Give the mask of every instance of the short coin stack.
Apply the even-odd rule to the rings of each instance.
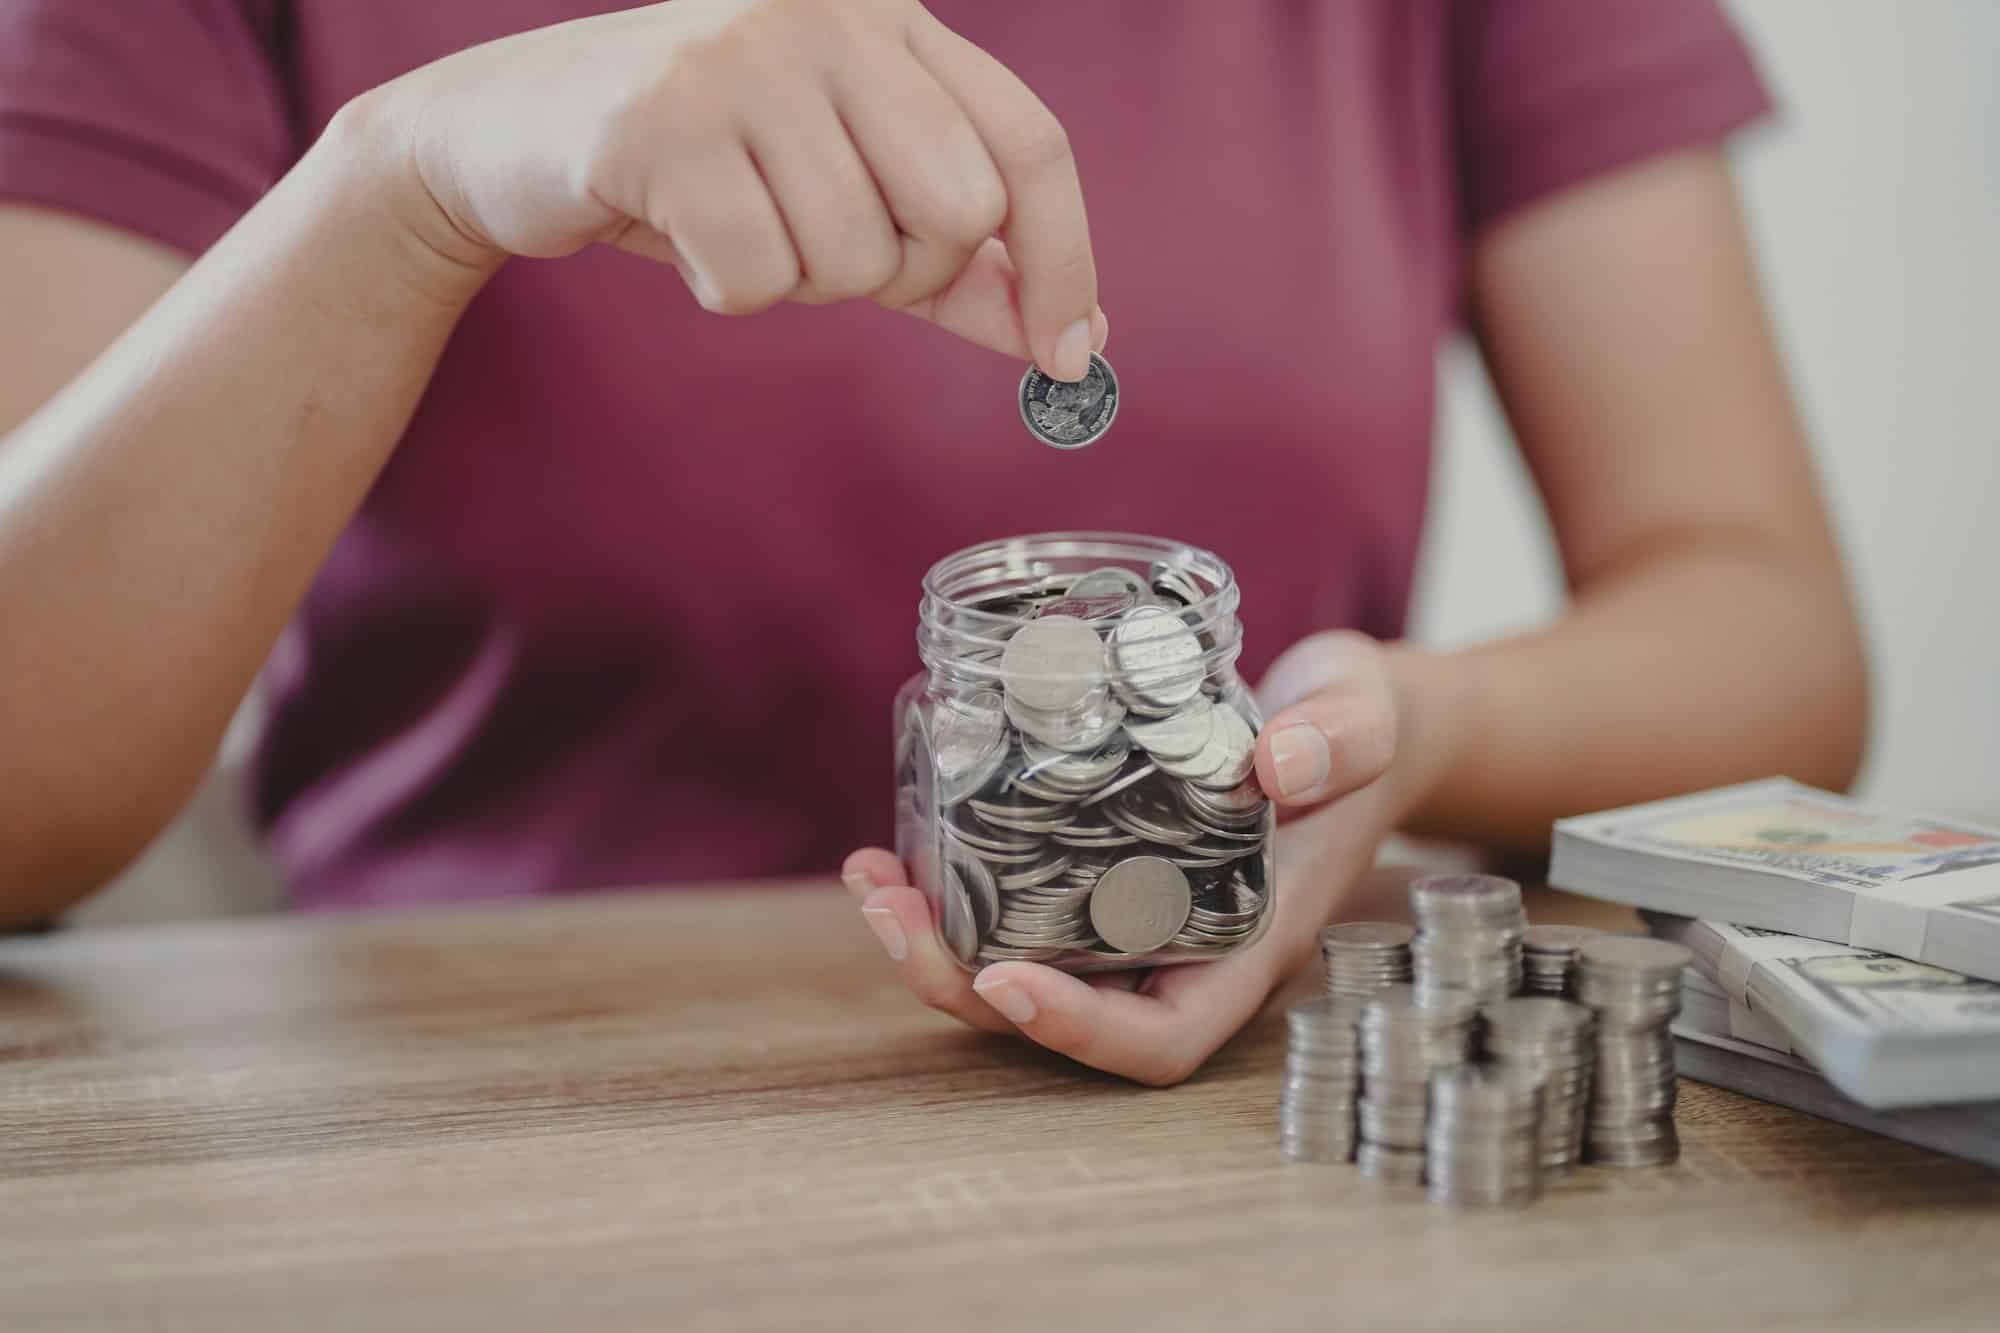
[[[1321,932],[1320,943],[1326,970],[1327,995],[1366,998],[1384,987],[1411,981],[1411,942],[1415,932],[1409,925],[1381,922],[1349,922],[1328,926]]]
[[[1432,1081],[1425,1175],[1431,1199],[1459,1205],[1516,1206],[1530,1202],[1541,1194],[1540,1139],[1544,1087],[1539,1079],[1518,1069],[1467,1067],[1439,1073]]]
[[[1521,939],[1526,925],[1518,883],[1498,876],[1461,874],[1425,877],[1412,883],[1410,900],[1420,928],[1412,944],[1414,980],[1420,995],[1454,991],[1468,992],[1479,1004],[1519,993],[1522,979]]]
[[[1423,1179],[1431,1079],[1434,1074],[1466,1064],[1471,1059],[1477,1006],[1470,998],[1439,993],[1421,997],[1413,986],[1398,984],[1379,989],[1366,1003],[1360,1022],[1363,1094],[1358,1104],[1360,1140],[1358,1159],[1362,1172],[1372,1178],[1415,1184]]]
[[[1571,993],[1571,975],[1578,948],[1583,941],[1603,935],[1603,931],[1588,927],[1554,924],[1528,926],[1522,937],[1523,989],[1529,994],[1565,997]]]
[[[1483,1009],[1486,1055],[1496,1068],[1514,1070],[1544,1085],[1539,1152],[1540,1167],[1551,1174],[1563,1171],[1578,1163],[1590,1105],[1590,1090],[1595,1051],[1595,1014],[1584,1006],[1549,996],[1524,996],[1499,1000]]]
[[[1669,1023],[1679,1013],[1682,971],[1692,959],[1691,952],[1678,944],[1647,938],[1607,935],[1584,942],[1579,948],[1575,984],[1577,1000],[1595,1010],[1597,1021],[1594,1087],[1585,1147],[1589,1160],[1615,1166],[1646,1166],[1677,1160],[1679,1148],[1673,1117],[1677,1088]]]
[[[1342,1162],[1353,1160],[1356,1144],[1356,1102],[1360,1078],[1357,1022],[1362,1008],[1354,999],[1326,999],[1305,1002],[1288,1011],[1288,1046],[1285,1076],[1280,1103],[1280,1138],[1282,1155],[1295,1161]]]

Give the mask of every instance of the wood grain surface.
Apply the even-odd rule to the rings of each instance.
[[[1080,1069],[1016,1041],[976,1036],[919,1007],[899,989],[844,893],[817,886],[604,896],[525,906],[140,928],[0,941],[0,1330],[77,1329],[1204,1329],[1992,1328],[1999,1308],[2000,1174],[1699,1085],[1684,1085],[1681,1164],[1647,1171],[1581,1170],[1524,1212],[1460,1212],[1364,1181],[1350,1168],[1281,1165],[1273,1133],[1283,1025],[1277,1003],[1186,1086],[1149,1091]],[[1546,895],[1530,906],[1535,920],[1622,919],[1610,910]]]

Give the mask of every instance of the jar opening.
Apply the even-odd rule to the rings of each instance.
[[[1208,675],[1232,663],[1240,652],[1239,593],[1231,568],[1214,553],[1180,542],[1130,533],[1054,532],[1009,538],[968,547],[938,560],[924,577],[918,645],[927,667],[975,682],[995,679],[1008,642],[1022,625],[1041,615],[1069,615],[1091,622],[1127,613],[1138,604],[1170,609],[1201,642],[1200,672]],[[1085,575],[1100,576],[1095,588],[1079,585]]]

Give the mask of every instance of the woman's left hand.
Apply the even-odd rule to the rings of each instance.
[[[1259,736],[1256,769],[1260,785],[1281,806],[1275,917],[1256,944],[1212,963],[1078,977],[1040,964],[1008,960],[968,974],[939,940],[927,900],[892,852],[870,847],[848,856],[842,877],[907,985],[926,1003],[983,1030],[1014,1031],[1090,1066],[1152,1085],[1170,1085],[1186,1078],[1258,1011],[1274,988],[1314,957],[1318,933],[1365,870],[1396,820],[1383,778],[1397,755],[1398,711],[1386,650],[1374,640],[1352,632],[1328,632],[1302,640],[1277,660],[1257,691],[1268,722]]]

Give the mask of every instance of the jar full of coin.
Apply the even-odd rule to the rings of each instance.
[[[1242,645],[1235,577],[1218,556],[1181,543],[1136,535],[1051,532],[964,549],[938,562],[925,578],[917,643],[925,669],[902,688],[896,704],[897,849],[929,900],[946,949],[969,968],[1023,958],[1078,972],[1216,959],[1257,940],[1272,912],[1274,812],[1252,771],[1260,715],[1235,666]]]

